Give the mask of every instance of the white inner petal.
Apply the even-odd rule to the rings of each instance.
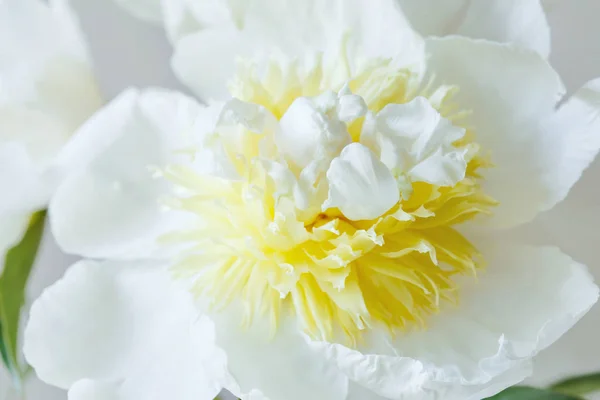
[[[338,107],[336,95],[332,97],[319,96],[317,99],[297,98],[280,120],[280,128],[276,140],[278,147],[293,165],[302,168],[308,165],[311,161],[320,159],[331,160],[339,153],[343,147],[352,141],[344,122],[337,118],[331,111]]]
[[[359,143],[352,143],[343,149],[340,156],[333,160],[327,174],[329,185],[329,197],[323,205],[323,210],[337,207],[348,218],[352,220],[362,220],[373,219],[385,213],[399,201],[399,193],[395,179],[387,167],[372,153],[370,149]]]
[[[375,147],[380,150],[382,160],[393,172],[406,174],[414,182],[425,182],[440,186],[452,186],[464,179],[467,163],[467,149],[454,147],[454,143],[463,138],[466,133],[465,129],[454,126],[451,122],[441,116],[438,111],[433,108],[425,98],[419,96],[407,104],[388,104],[374,119],[373,123],[367,125],[363,134],[366,143],[370,144],[375,143]]]

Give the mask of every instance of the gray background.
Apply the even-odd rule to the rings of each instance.
[[[76,8],[80,13],[83,27],[90,42],[101,86],[106,97],[110,99],[128,86],[162,86],[184,89],[175,80],[169,68],[170,47],[160,29],[136,20],[123,12],[109,0],[74,0]],[[554,2],[549,14],[553,36],[552,63],[562,76],[570,93],[586,81],[600,75],[600,0],[559,0]],[[578,260],[587,264],[600,280],[600,268],[595,250],[598,246],[596,228],[600,223],[600,215],[592,213],[594,207],[600,211],[600,159],[588,170],[572,192],[570,198],[553,213],[541,218],[561,224],[566,237],[579,239],[565,240],[556,236],[548,237],[548,242],[560,243],[564,250],[577,256]],[[572,374],[600,370],[600,347],[598,341],[600,334],[600,307],[597,307],[578,325],[549,350],[541,354],[536,361],[536,372],[531,381],[535,384],[542,384]],[[45,286],[57,279],[74,259],[63,254],[58,250],[51,237],[47,235],[37,265],[37,271],[29,287],[29,300],[33,299],[39,295]],[[59,390],[48,387],[35,379],[28,383],[28,400],[66,400],[66,394]],[[581,212],[576,216],[560,219],[567,206],[576,206]],[[6,386],[6,378],[0,371],[0,400],[4,400],[2,388]]]

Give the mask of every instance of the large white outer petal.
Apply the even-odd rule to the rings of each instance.
[[[214,346],[214,326],[210,320],[199,314],[190,294],[174,284],[168,271],[160,266],[148,264],[99,263],[84,261],[73,266],[59,282],[47,289],[33,305],[25,335],[24,351],[27,359],[41,379],[56,386],[71,390],[69,395],[71,400],[95,399],[102,400],[161,400],[171,398],[181,400],[212,400],[219,391],[225,374],[223,353]]]
[[[574,187],[565,200],[548,212],[542,213],[533,222],[506,233],[524,242],[545,243],[556,245],[588,266],[596,281],[600,283],[600,268],[597,255],[598,238],[597,230],[600,225],[600,203],[597,183],[600,164],[597,159]],[[571,375],[592,373],[600,369],[600,347],[595,345],[600,318],[600,307],[597,303],[574,328],[547,350],[541,353],[534,361],[534,373],[531,383],[536,386],[550,384]]]
[[[580,179],[582,173],[591,163],[597,155],[600,144],[600,77],[588,82],[564,102],[550,120],[545,122],[543,126],[545,129],[559,131],[561,135],[563,152],[558,162],[564,169],[558,178],[561,186],[569,188]],[[548,176],[548,180],[552,182],[557,178],[553,176]],[[561,197],[566,197],[566,190]]]
[[[92,257],[151,257],[155,254],[157,236],[179,221],[176,215],[163,211],[160,202],[161,198],[171,193],[172,187],[165,179],[155,179],[151,168],[163,167],[176,159],[176,150],[182,150],[190,130],[203,108],[192,99],[178,93],[160,90],[148,90],[141,92],[132,89],[124,93],[96,114],[77,132],[76,136],[60,154],[57,169],[76,170],[59,187],[49,206],[53,231],[59,244],[65,251]],[[82,152],[81,148],[94,149],[93,154]]]
[[[118,392],[118,388],[114,384],[87,379],[83,379],[76,382],[70,389],[68,393],[68,400],[121,400],[122,398]]]
[[[373,392],[363,387],[356,383],[351,381],[349,383],[348,396],[346,400],[388,400],[384,397],[380,396]]]
[[[473,0],[446,0],[441,2],[437,0],[398,0],[407,18],[416,30],[424,35],[439,36],[454,34],[475,38],[486,39],[506,43],[513,43],[536,51],[547,58],[550,51],[550,31],[544,10],[539,0]]]
[[[588,265],[595,276],[596,282],[600,282],[600,266],[598,262],[598,251],[597,228],[600,224],[600,192],[598,183],[600,178],[600,159],[596,158],[570,192],[566,199],[548,212],[540,215],[535,221],[541,222],[525,232],[525,237],[556,244],[568,254]],[[594,0],[588,0],[572,2],[557,0],[546,1],[553,35],[552,63],[565,81],[569,93],[575,92],[585,81],[599,75],[600,67],[600,55],[597,38],[600,33],[600,27],[597,23],[597,16],[600,11],[600,3]],[[600,324],[600,308],[597,304],[576,326],[550,348],[539,355],[534,362],[534,374],[529,384],[536,386],[545,386],[569,376],[591,373],[600,371],[600,346],[596,346]],[[600,400],[600,393],[588,395],[589,400]]]
[[[243,35],[234,27],[228,26],[204,30],[184,37],[176,43],[175,49],[171,63],[176,76],[186,85],[190,87],[203,100],[218,99],[225,99],[229,97],[227,84],[234,75],[235,71],[235,58],[239,56],[247,57],[251,55],[265,54],[259,47],[260,43],[249,35]]]
[[[320,51],[329,51],[331,57],[338,56],[342,39],[347,39],[348,47],[352,54],[359,54],[364,57],[384,57],[395,58],[400,65],[411,65],[422,61],[422,41],[411,29],[394,0],[340,0],[326,1],[310,0],[306,1],[284,0],[252,0],[245,3],[241,19],[238,24],[220,24],[183,37],[175,43],[175,52],[172,62],[176,75],[202,98],[219,98],[226,95],[226,83],[233,75],[235,59],[240,56],[253,57],[281,52],[292,57]]]
[[[449,306],[439,314],[428,319],[428,330],[412,332],[392,340],[382,335],[373,337],[371,343],[359,351],[351,350],[340,345],[313,343],[353,381],[386,399],[411,400],[442,399],[455,400],[477,400],[490,396],[520,381],[530,373],[530,359],[540,351],[550,345],[576,323],[598,299],[598,291],[585,267],[578,264],[554,248],[516,247],[495,242],[480,246],[489,263],[488,268],[477,281],[465,279],[461,288],[461,300],[458,306]]]
[[[441,2],[437,0],[422,0],[418,1],[408,0],[397,0],[408,21],[410,22],[414,29],[425,36],[444,36],[452,33],[460,22],[460,19],[467,5],[468,0],[449,0]]]
[[[592,83],[557,111],[557,105],[565,91],[559,77],[546,61],[536,53],[490,42],[455,37],[427,40],[431,72],[435,74],[439,84],[457,84],[460,90],[455,99],[463,109],[471,111],[468,123],[473,129],[478,143],[482,145],[483,152],[490,152],[494,167],[485,171],[484,190],[501,203],[494,210],[492,221],[498,226],[509,227],[531,220],[538,212],[550,209],[565,197],[572,186],[597,153],[600,146],[600,135],[595,129],[596,125],[598,97],[597,84]]]
[[[227,366],[232,378],[225,388],[244,400],[299,400],[312,399],[345,400],[347,391],[347,378],[308,344],[298,327],[294,318],[285,319],[280,322],[275,336],[268,321],[256,318],[248,329],[242,326],[243,315],[239,306],[235,304],[230,306],[222,312],[212,314],[216,329],[215,336],[217,345],[227,353]]]
[[[550,51],[550,28],[540,0],[489,0],[487,1],[472,1],[461,24],[455,33],[461,35],[507,43],[511,43],[534,50],[544,57],[548,58]]]

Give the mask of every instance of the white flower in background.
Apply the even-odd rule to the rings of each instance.
[[[195,51],[178,60],[202,98],[218,95],[227,86],[221,71],[233,71],[227,85],[231,97],[205,107],[184,95],[160,90],[127,91],[99,112],[77,132],[84,138],[105,134],[96,158],[62,183],[50,204],[51,223],[60,246],[70,252],[111,261],[81,261],[35,302],[25,337],[25,354],[42,380],[69,390],[70,400],[95,398],[142,399],[212,399],[223,387],[244,399],[482,399],[518,382],[531,373],[531,358],[567,331],[597,301],[598,291],[585,268],[555,248],[525,246],[512,240],[512,230],[561,201],[599,150],[599,84],[595,80],[566,100],[561,80],[540,54],[520,47],[461,37],[422,39],[411,30],[393,0],[347,2],[265,2],[265,7],[245,9],[242,30],[216,27],[194,34]]]
[[[0,183],[3,193],[0,199],[0,256],[18,240],[27,226],[30,215],[37,210],[45,208],[53,191],[61,179],[70,169],[68,158],[60,158],[59,154],[82,122],[103,104],[93,76],[89,56],[76,20],[66,1],[55,0],[48,3],[36,0],[0,0]]]

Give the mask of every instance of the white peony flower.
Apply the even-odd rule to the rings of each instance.
[[[243,399],[451,399],[482,399],[518,382],[531,373],[531,358],[566,332],[596,301],[599,293],[585,267],[553,248],[527,246],[515,241],[512,230],[561,201],[599,150],[599,82],[593,81],[566,100],[560,79],[539,53],[516,46],[460,37],[423,39],[412,31],[393,0],[338,2],[263,2],[263,7],[245,9],[243,29],[214,27],[194,34],[187,45],[197,50],[175,60],[203,99],[224,92],[226,71],[230,96],[205,107],[181,94],[161,90],[127,91],[96,114],[77,134],[86,137],[105,136],[95,159],[64,180],[50,204],[50,219],[59,244],[67,251],[106,261],[81,261],[34,303],[25,337],[25,355],[43,381],[69,390],[69,399],[211,399],[224,387]]]
[[[31,213],[45,207],[53,191],[67,171],[71,170],[71,159],[59,155],[69,141],[77,140],[72,135],[82,122],[102,105],[102,100],[95,83],[88,54],[76,20],[67,2],[63,0],[44,2],[36,0],[1,0],[0,6],[0,185],[4,188],[0,204],[0,256],[19,239],[27,225]],[[85,148],[76,145],[78,153]]]

